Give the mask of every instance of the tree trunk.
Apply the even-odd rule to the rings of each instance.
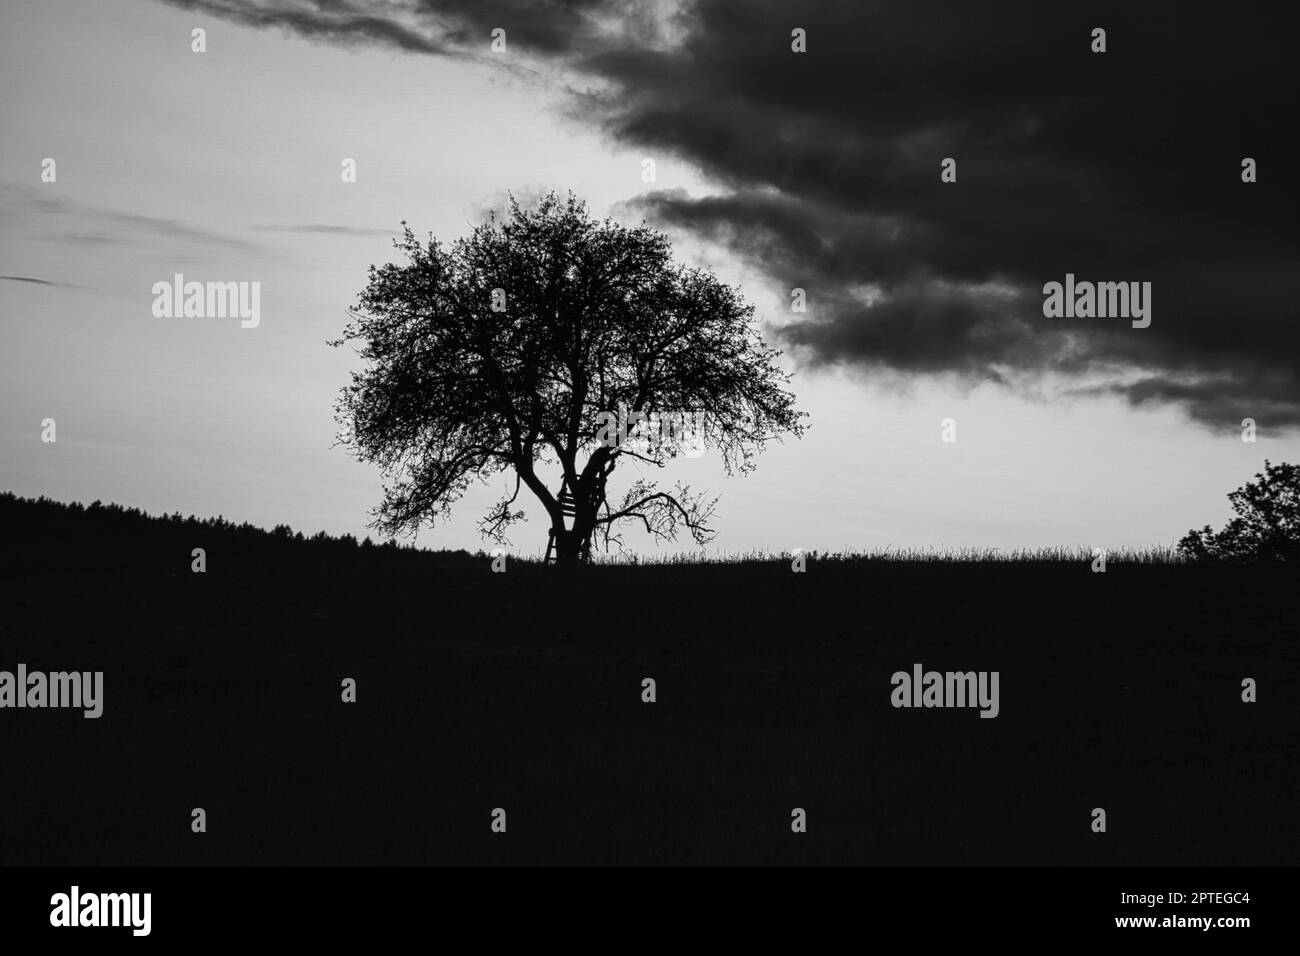
[[[554,532],[553,546],[556,563],[569,565],[588,562],[590,555],[590,540],[592,533],[591,529],[576,528],[571,530],[562,530]]]
[[[582,543],[578,534],[571,530],[566,530],[555,533],[555,559],[557,564],[572,565],[579,563],[582,551]]]

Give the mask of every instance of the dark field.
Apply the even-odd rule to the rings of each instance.
[[[74,710],[0,710],[0,863],[9,865],[444,864],[817,864],[1231,865],[1300,863],[1295,811],[1300,790],[1300,652],[1297,648],[1294,569],[1123,563],[1094,575],[1086,561],[986,563],[810,561],[803,575],[780,563],[551,569],[516,562],[494,575],[489,558],[264,542],[184,530],[112,534],[85,516],[18,512],[10,498],[0,590],[0,669],[104,671],[104,716],[90,721]],[[1000,671],[1000,716],[981,720],[976,709],[893,709],[889,675],[918,661],[928,669]],[[190,547],[207,546],[207,573],[190,573]],[[1259,703],[1241,702],[1241,678],[1258,680]],[[807,810],[808,833],[790,832],[791,808]],[[357,679],[358,703],[340,702],[342,678]],[[641,678],[656,678],[658,702],[641,703]],[[207,810],[208,833],[191,833],[190,810]],[[489,831],[494,807],[507,810],[508,833]],[[1106,808],[1107,833],[1090,832],[1092,808]]]

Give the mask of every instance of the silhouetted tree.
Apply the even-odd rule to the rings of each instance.
[[[482,535],[499,542],[524,513],[514,509],[522,483],[547,510],[559,562],[581,560],[597,533],[608,547],[615,523],[633,519],[658,538],[671,539],[684,527],[699,544],[713,537],[707,523],[716,504],[681,484],[667,491],[644,479],[634,480],[623,497],[610,500],[606,483],[618,463],[631,457],[661,467],[691,440],[720,452],[727,473],[748,472],[760,447],[782,433],[802,434],[804,426],[775,358],[752,323],[753,308],[708,271],[675,264],[666,237],[644,225],[634,228],[592,219],[580,199],[549,194],[527,210],[512,197],[507,211],[445,247],[432,238],[422,245],[403,222],[404,238],[395,242],[408,262],[374,267],[342,337],[333,343],[357,342],[367,365],[343,391],[336,407],[343,442],[362,460],[380,464],[388,482],[373,524],[387,534],[407,533],[448,514],[471,482],[506,473],[515,476],[515,489],[479,522]],[[703,434],[638,444],[624,431],[611,440],[610,420],[623,410],[651,413],[703,412]],[[558,463],[563,477],[554,490],[537,473],[541,463]]]
[[[1178,546],[1179,552],[1189,557],[1249,560],[1300,560],[1300,466],[1284,463],[1273,465],[1266,460],[1264,473],[1255,475],[1256,481],[1248,483],[1228,495],[1237,516],[1216,534],[1209,525],[1198,531],[1194,529],[1181,539]]]

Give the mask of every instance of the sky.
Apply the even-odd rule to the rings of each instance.
[[[334,400],[360,359],[325,343],[339,336],[372,264],[393,261],[400,222],[450,242],[514,194],[574,190],[596,215],[663,228],[681,261],[708,266],[751,301],[811,426],[802,439],[768,447],[751,476],[728,479],[716,458],[682,461],[664,475],[721,494],[711,551],[1171,545],[1189,529],[1228,518],[1226,494],[1272,461],[1300,459],[1300,288],[1290,93],[1296,86],[1283,32],[1250,4],[1047,4],[687,2],[351,0],[6,0],[0,24],[0,490],[364,536],[383,476],[335,445]],[[1151,282],[1152,322],[1043,316],[1043,285],[1069,273],[1082,280]],[[238,319],[155,317],[153,283],[186,279],[261,283],[261,323],[242,329]],[[452,520],[419,533],[422,547],[485,549],[476,521],[510,487],[498,477],[465,495]],[[539,554],[547,538],[541,505],[529,505],[535,519],[511,533],[515,553]],[[627,545],[649,553],[665,550],[632,530]],[[1242,183],[1242,158],[1256,160],[1257,182]],[[1106,53],[1092,52],[1094,27],[1106,28]],[[941,181],[941,161],[956,159],[956,182]],[[1242,419],[1256,420],[1256,442],[1242,442]],[[57,442],[41,441],[44,419],[57,421]],[[791,311],[793,288],[805,290],[807,311]],[[343,160],[356,160],[356,182],[343,182]],[[205,30],[206,51],[191,50],[193,29]],[[954,420],[956,442],[942,442],[944,419]],[[805,52],[791,49],[794,29],[805,30]]]

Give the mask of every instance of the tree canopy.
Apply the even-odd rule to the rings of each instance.
[[[801,435],[805,427],[783,374],[753,321],[754,308],[709,271],[674,263],[666,236],[644,224],[633,228],[591,218],[583,201],[550,193],[528,209],[511,196],[507,210],[447,245],[417,239],[406,222],[396,245],[407,261],[374,267],[337,345],[354,342],[366,364],[342,391],[336,407],[341,439],[362,460],[379,464],[386,478],[374,525],[388,534],[408,533],[449,513],[471,484],[506,472],[515,478],[514,490],[479,521],[483,536],[504,543],[507,529],[525,516],[515,503],[525,486],[547,511],[559,561],[580,560],[593,540],[621,543],[617,525],[633,520],[658,539],[671,539],[684,529],[701,545],[711,539],[715,501],[680,482],[667,490],[639,474],[612,498],[607,484],[617,465],[633,460],[657,468],[693,448],[717,451],[728,474],[749,472],[761,447],[785,433]],[[548,487],[539,470],[557,464],[562,477],[557,488]]]
[[[1255,475],[1255,481],[1247,483],[1228,495],[1236,516],[1216,533],[1208,525],[1200,530],[1192,530],[1179,541],[1178,550],[1187,557],[1238,560],[1300,560],[1300,466],[1283,462],[1275,465],[1266,460],[1264,472]]]

